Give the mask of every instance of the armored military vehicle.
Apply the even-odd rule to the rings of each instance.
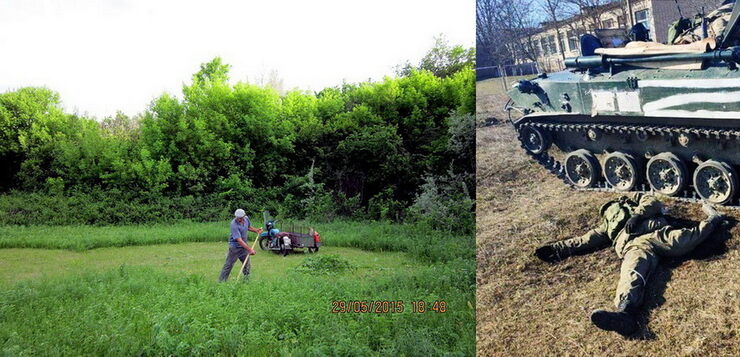
[[[704,200],[717,204],[738,206],[738,171],[740,164],[740,72],[737,65],[740,60],[740,7],[736,3],[721,35],[685,45],[663,45],[658,43],[634,41],[621,48],[602,48],[595,37],[582,36],[581,56],[565,60],[566,71],[539,75],[536,79],[518,81],[508,93],[511,97],[506,109],[520,111],[522,116],[512,122],[527,153],[553,173],[575,188],[585,190],[626,191],[651,191],[684,200]]]

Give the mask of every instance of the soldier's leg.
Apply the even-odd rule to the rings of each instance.
[[[219,281],[226,281],[230,274],[234,264],[238,257],[237,250],[233,247],[229,247],[224,265],[222,268],[219,278]]]
[[[658,259],[654,252],[647,236],[639,236],[626,245],[620,272],[620,277],[617,287],[615,301],[616,311],[596,310],[590,315],[592,323],[603,330],[614,331],[623,335],[629,335],[638,328],[635,316],[636,309],[642,304],[645,288],[650,275],[657,265]]]
[[[620,270],[620,277],[617,287],[614,303],[618,310],[633,310],[637,308],[642,304],[645,287],[650,275],[656,267],[659,259],[650,243],[653,234],[641,236],[636,238],[626,245]]]

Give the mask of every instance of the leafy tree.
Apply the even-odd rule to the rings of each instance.
[[[436,76],[443,78],[447,77],[465,68],[473,68],[475,63],[475,50],[472,48],[466,48],[461,45],[450,46],[449,43],[444,36],[441,35],[435,38],[435,45],[425,55],[416,67],[407,62],[405,65],[401,66],[397,69],[398,76],[407,76],[414,70],[426,70],[431,72]]]
[[[100,202],[99,197],[119,197],[131,206],[124,209],[133,212],[136,202],[160,202],[163,208],[176,201],[181,208],[196,205],[209,213],[184,208],[187,217],[212,217],[230,203],[247,200],[252,207],[265,207],[289,214],[329,220],[339,215],[399,220],[405,216],[404,209],[414,202],[419,217],[459,211],[468,206],[452,204],[461,197],[473,198],[470,191],[462,188],[470,183],[474,166],[474,129],[471,125],[474,106],[474,73],[472,69],[472,50],[450,45],[438,38],[436,45],[416,68],[409,66],[402,76],[367,83],[347,84],[313,93],[294,90],[281,94],[272,87],[229,81],[229,66],[218,57],[202,65],[182,89],[182,99],[166,93],[154,98],[145,111],[131,118],[120,112],[101,121],[63,112],[58,94],[46,88],[23,88],[0,95],[0,157],[5,165],[0,174],[0,191],[19,190],[74,197],[91,191],[88,202]],[[138,215],[164,216],[170,210],[136,209]],[[117,223],[137,220],[120,216],[120,210],[112,210],[109,215]],[[76,222],[99,222],[91,210]],[[453,182],[452,176],[463,184],[438,186],[439,182]],[[448,208],[421,204],[433,201]],[[109,206],[89,203],[100,210]]]

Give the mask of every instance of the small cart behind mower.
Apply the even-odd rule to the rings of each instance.
[[[265,231],[261,233],[259,240],[260,249],[272,251],[279,254],[286,255],[290,252],[307,249],[309,253],[316,253],[321,245],[320,235],[311,227],[304,225],[292,223],[283,224],[282,226],[285,230],[280,230],[277,226],[277,222],[267,210],[263,214]]]

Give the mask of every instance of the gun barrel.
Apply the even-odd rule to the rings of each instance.
[[[654,62],[688,61],[687,60],[702,61],[706,60],[715,61],[740,62],[740,46],[703,53],[656,55],[649,56],[629,57],[611,57],[607,55],[585,56],[574,57],[565,59],[564,63],[567,68],[585,69],[603,67],[607,67],[613,65],[625,65]]]

